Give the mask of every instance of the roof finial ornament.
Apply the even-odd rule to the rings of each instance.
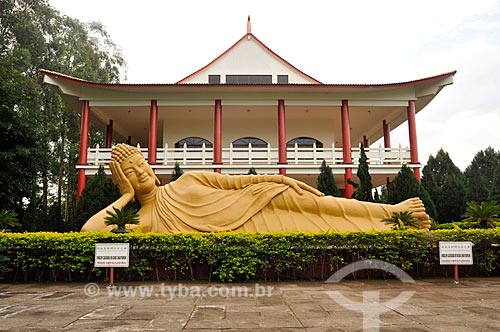
[[[248,15],[247,26],[247,34],[250,34],[251,32],[251,26],[250,15]]]

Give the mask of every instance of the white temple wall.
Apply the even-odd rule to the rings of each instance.
[[[252,39],[247,39],[233,48],[230,52],[208,67],[182,83],[208,83],[208,75],[221,75],[221,83],[225,83],[225,74],[242,75],[273,75],[272,79],[272,83],[277,83],[277,75],[289,75],[289,83],[313,83],[300,75],[282,62],[270,54]]]
[[[233,118],[223,119],[223,132],[222,143],[224,148],[229,147],[230,143],[240,138],[247,137],[255,137],[264,140],[273,147],[278,147],[278,130],[277,119],[273,121],[264,121],[260,119],[246,119],[243,121]],[[163,130],[164,136],[162,140],[164,146],[167,142],[169,147],[173,147],[175,143],[184,138],[189,137],[201,137],[208,140],[213,143],[214,135],[213,121],[197,121],[177,120],[175,123],[171,122],[164,123]],[[335,134],[333,131],[333,125],[327,121],[309,122],[300,121],[299,119],[291,119],[286,121],[286,141],[299,137],[310,137],[318,140],[323,143],[325,147],[331,147],[331,144],[335,142]],[[338,143],[334,143],[337,147],[341,147],[341,135],[337,135],[337,139]]]

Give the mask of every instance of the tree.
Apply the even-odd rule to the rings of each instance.
[[[341,194],[336,184],[332,172],[331,168],[327,165],[325,160],[323,160],[320,170],[320,174],[317,179],[317,189],[326,195],[334,196],[340,198]]]
[[[465,170],[464,174],[466,181],[466,200],[469,201],[483,202],[488,201],[490,191],[493,190],[493,181],[494,177],[493,175],[500,165],[500,151],[496,151],[491,147],[489,147],[484,150],[479,151],[475,156],[470,164]]]
[[[460,220],[462,215],[465,210],[465,183],[463,175],[459,168],[453,162],[449,156],[449,154],[442,149],[437,152],[436,157],[430,156],[426,165],[423,169],[422,184],[429,194],[436,207],[437,217],[437,222],[442,223]]]
[[[181,177],[184,173],[182,169],[180,167],[178,163],[176,161],[172,174],[170,182],[172,182],[176,180]]]
[[[126,225],[138,225],[140,222],[139,216],[136,209],[134,207],[126,206],[121,209],[116,209],[118,208],[112,207],[114,211],[106,210],[107,215],[104,221],[107,226],[113,225],[117,227],[111,231],[113,232],[126,232],[130,230],[126,228]]]
[[[78,214],[70,228],[73,230],[80,230],[84,223],[91,217],[118,199],[121,195],[119,190],[112,180],[106,176],[103,166],[100,166],[96,175],[88,180],[78,204]]]
[[[492,185],[489,192],[488,199],[490,201],[495,201],[500,202],[500,164],[495,171],[493,177]]]
[[[0,163],[10,166],[0,168],[0,200],[2,207],[17,212],[25,229],[35,230],[40,226],[44,227],[52,220],[69,220],[75,211],[76,175],[75,167],[78,154],[80,116],[69,109],[53,89],[43,84],[39,70],[43,68],[58,71],[84,79],[100,82],[119,82],[121,68],[125,65],[120,50],[112,41],[100,23],[86,23],[61,15],[44,0],[13,0],[0,2]],[[91,127],[90,144],[102,139],[103,134]],[[37,222],[30,223],[35,218]]]
[[[435,218],[436,214],[435,206],[429,194],[421,184],[417,180],[411,169],[404,164],[398,174],[391,183],[388,193],[387,202],[390,204],[396,204],[413,197],[419,197],[425,205],[426,212],[431,218]]]
[[[355,190],[352,197],[358,200],[365,201],[373,202],[372,187],[371,176],[369,173],[369,168],[365,151],[363,143],[360,143],[360,155],[358,168],[357,172],[357,176],[361,182],[359,184],[349,179],[348,182],[354,186]]]
[[[463,221],[466,222],[477,222],[483,228],[492,228],[496,227],[498,222],[500,222],[500,207],[495,201],[485,202],[480,203],[473,201],[467,203],[467,206]]]
[[[250,175],[257,175],[257,172],[254,167],[251,167],[248,172],[247,174]]]

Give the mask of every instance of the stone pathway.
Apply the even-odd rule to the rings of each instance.
[[[106,288],[105,284],[0,284],[0,331],[107,331],[173,331],[195,332],[230,331],[234,332],[293,331],[321,332],[328,331],[410,331],[414,332],[433,331],[500,331],[500,278],[474,278],[462,280],[457,286],[449,279],[418,280],[414,285],[394,280],[345,280],[338,284],[328,284],[321,282],[300,282],[219,284],[198,282],[138,283],[122,283],[112,289]],[[403,304],[397,298],[409,294],[409,300]]]

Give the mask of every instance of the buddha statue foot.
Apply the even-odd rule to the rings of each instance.
[[[412,212],[412,216],[416,218],[422,222],[422,224],[419,229],[429,230],[431,226],[431,221],[429,215],[425,212],[425,207],[421,199],[417,197],[411,198],[404,201],[393,206],[393,212],[406,212],[404,211]]]

